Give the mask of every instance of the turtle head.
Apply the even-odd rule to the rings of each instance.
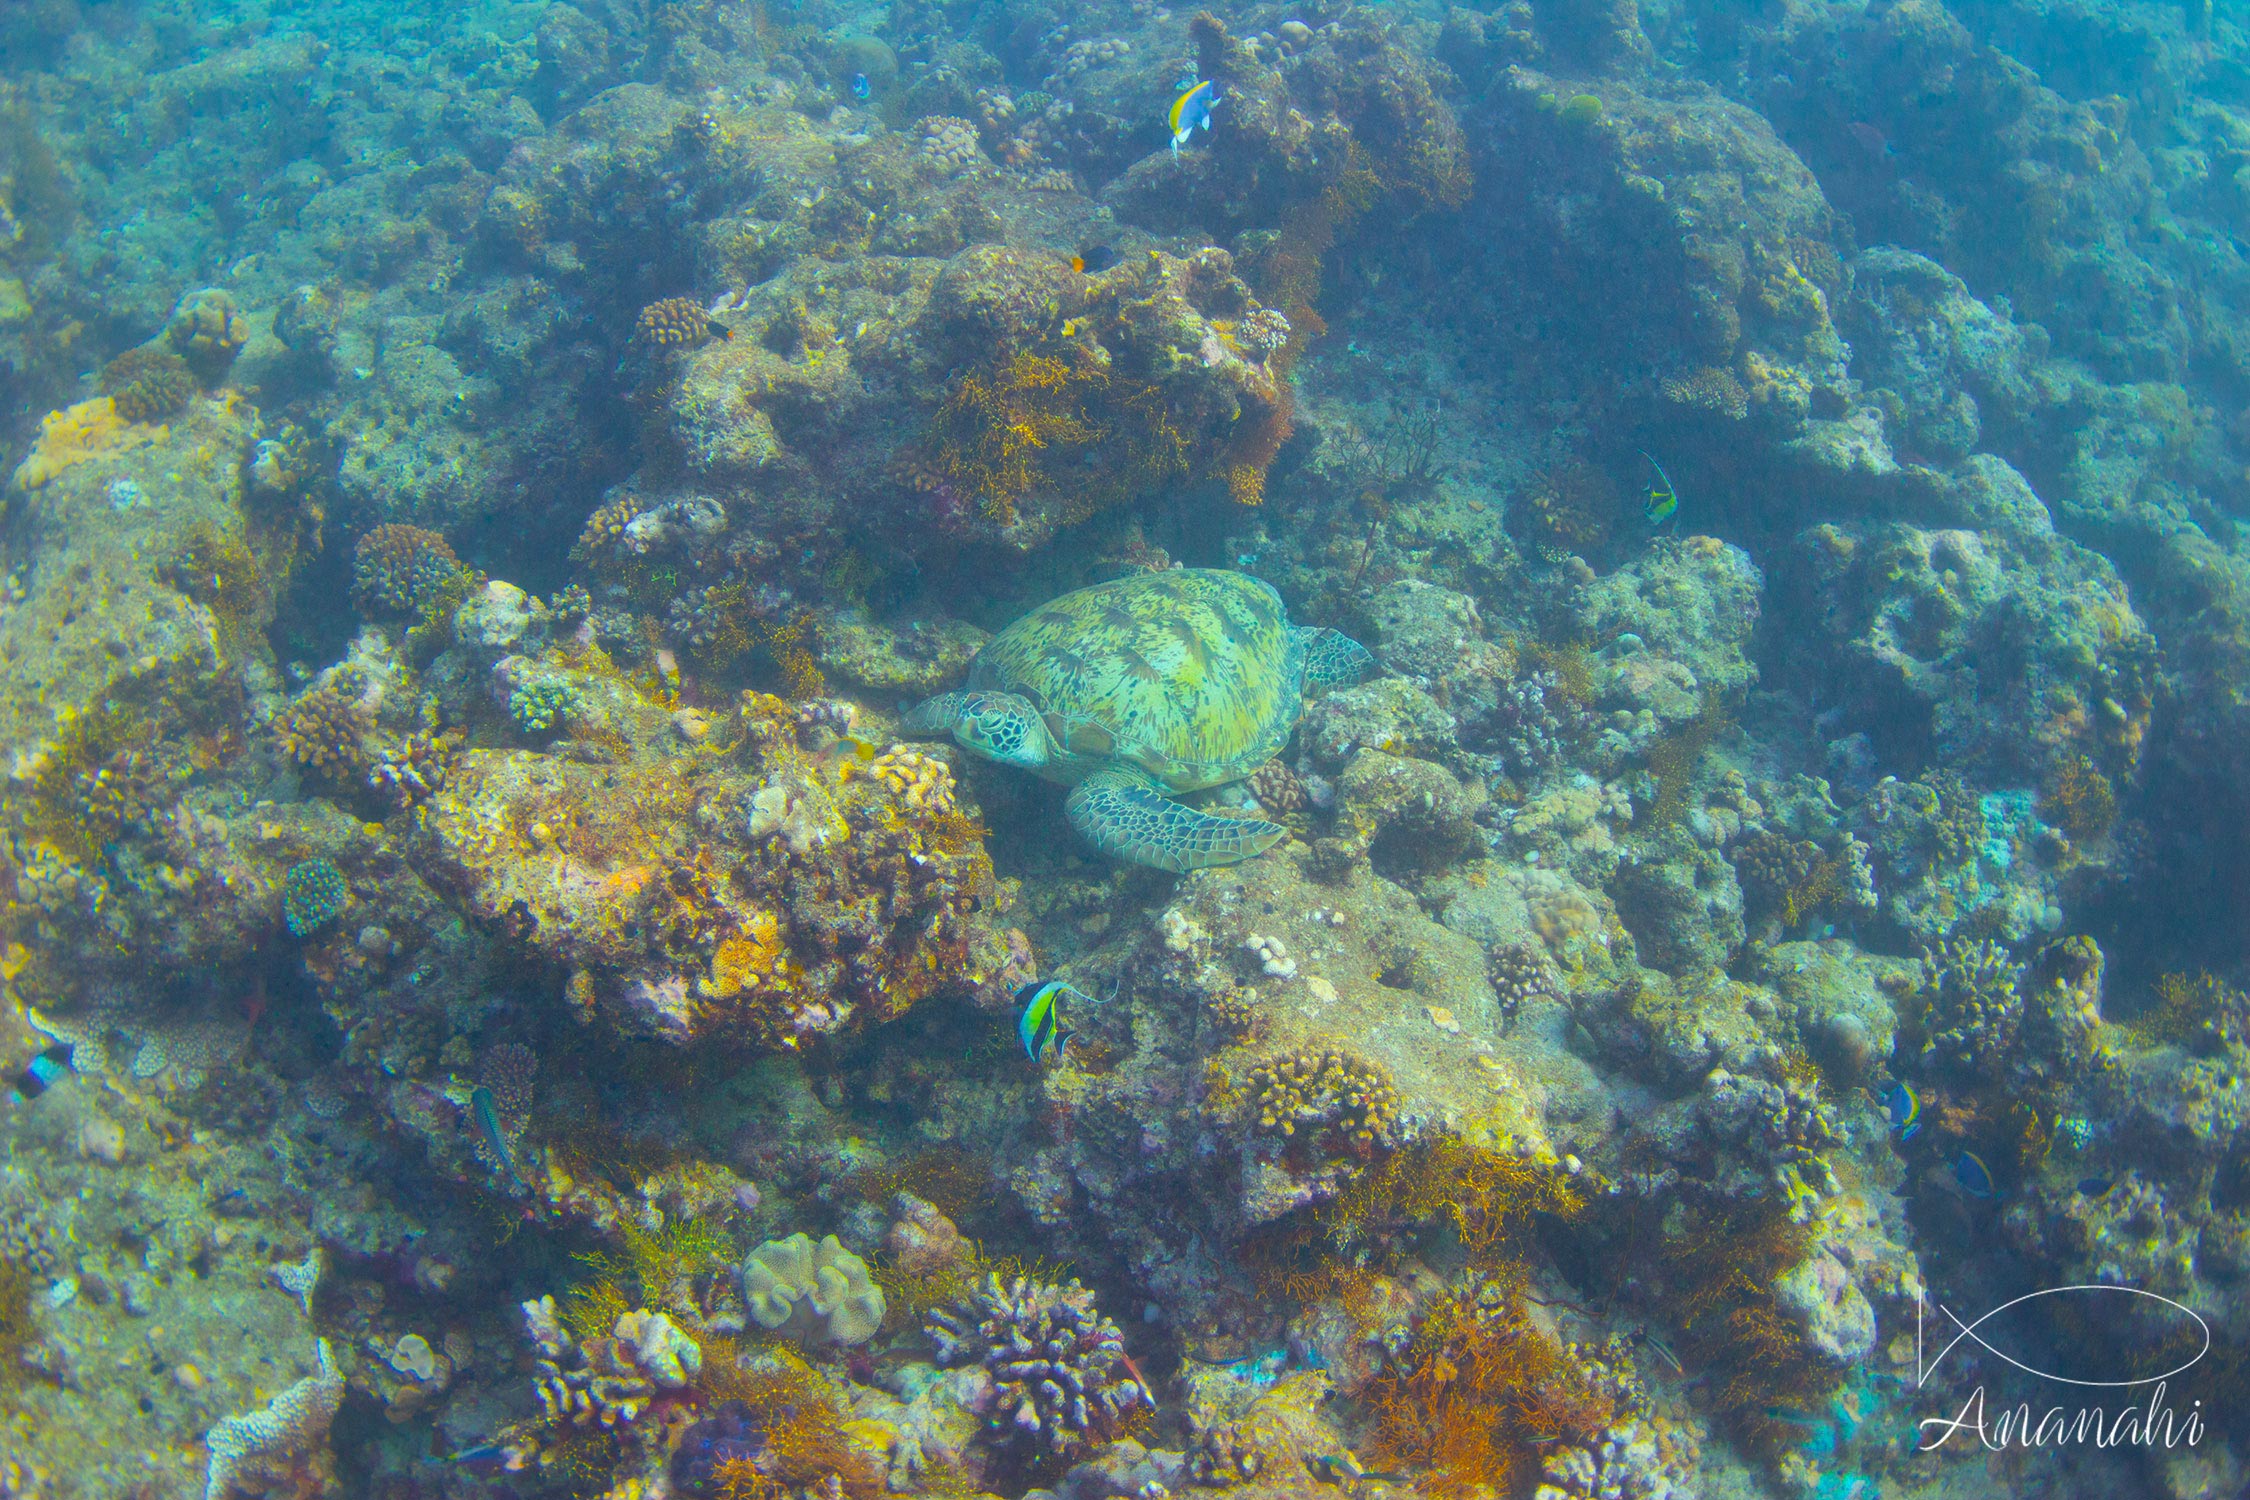
[[[1001,764],[1036,771],[1048,764],[1052,742],[1043,722],[1028,700],[1009,693],[977,693],[966,695],[958,707],[952,728],[957,741],[975,754]]]

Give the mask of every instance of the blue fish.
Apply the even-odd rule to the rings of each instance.
[[[38,1097],[53,1084],[72,1074],[72,1049],[70,1045],[59,1043],[49,1047],[31,1059],[18,1076],[8,1096],[10,1104],[21,1104]]]
[[[1909,1085],[1899,1080],[1879,1099],[1887,1112],[1891,1128],[1896,1131],[1901,1142],[1911,1140],[1920,1128],[1921,1102]]]
[[[854,98],[863,101],[870,99],[872,92],[872,84],[867,74],[863,73],[854,73],[850,83],[850,90]]]
[[[480,1084],[472,1090],[470,1097],[470,1113],[481,1140],[496,1164],[528,1194],[537,1194],[519,1169],[515,1155],[500,1124],[492,1091]]]
[[[1082,999],[1087,998],[1062,981],[1035,981],[1020,986],[1015,996],[1024,1006],[1017,1025],[1019,1038],[1030,1060],[1040,1062],[1051,1041],[1057,1061],[1061,1060],[1068,1041],[1074,1033],[1062,1025],[1059,1000],[1066,994]]]
[[[1964,1150],[1955,1161],[1953,1170],[1957,1183],[1969,1196],[1980,1199],[1990,1199],[1998,1196],[1995,1181],[1986,1164],[1974,1153]]]
[[[1217,84],[1204,79],[1195,83],[1178,96],[1168,112],[1168,124],[1171,134],[1171,150],[1175,156],[1198,127],[1209,130],[1212,111],[1224,98]]]

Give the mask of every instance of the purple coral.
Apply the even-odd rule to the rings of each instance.
[[[1125,1351],[1117,1325],[1097,1312],[1092,1295],[1074,1279],[1061,1287],[1019,1276],[1004,1281],[995,1273],[968,1296],[929,1314],[926,1325],[942,1367],[982,1364],[993,1382],[989,1395],[979,1403],[998,1441],[1032,1449],[1038,1456],[1062,1459],[1113,1438],[1122,1414],[1152,1401]]]

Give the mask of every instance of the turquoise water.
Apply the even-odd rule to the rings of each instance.
[[[0,1497],[1017,1496],[2226,1497],[2250,1484],[2250,1082],[2250,579],[2240,518],[2250,510],[2250,40],[2208,4],[1230,6],[766,2],[327,5],[20,0],[0,20],[0,1144]]]

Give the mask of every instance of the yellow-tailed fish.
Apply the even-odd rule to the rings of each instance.
[[[1901,1141],[1911,1140],[1920,1128],[1921,1101],[1909,1085],[1900,1081],[1894,1083],[1889,1091],[1878,1097],[1888,1114],[1890,1126],[1896,1130]]]
[[[1171,148],[1175,155],[1198,127],[1208,130],[1213,108],[1224,98],[1218,86],[1207,79],[1195,83],[1178,96],[1168,112],[1168,124],[1172,135]]]
[[[1040,1061],[1051,1042],[1058,1061],[1073,1032],[1063,1026],[1059,1003],[1065,994],[1082,997],[1072,987],[1060,981],[1035,981],[1020,986],[1015,995],[1023,1006],[1018,1025],[1018,1035],[1028,1057],[1035,1062]]]
[[[1651,526],[1661,526],[1674,519],[1679,503],[1676,489],[1662,465],[1643,449],[1640,454],[1650,465],[1657,475],[1657,482],[1649,487],[1644,504],[1644,516]]]

